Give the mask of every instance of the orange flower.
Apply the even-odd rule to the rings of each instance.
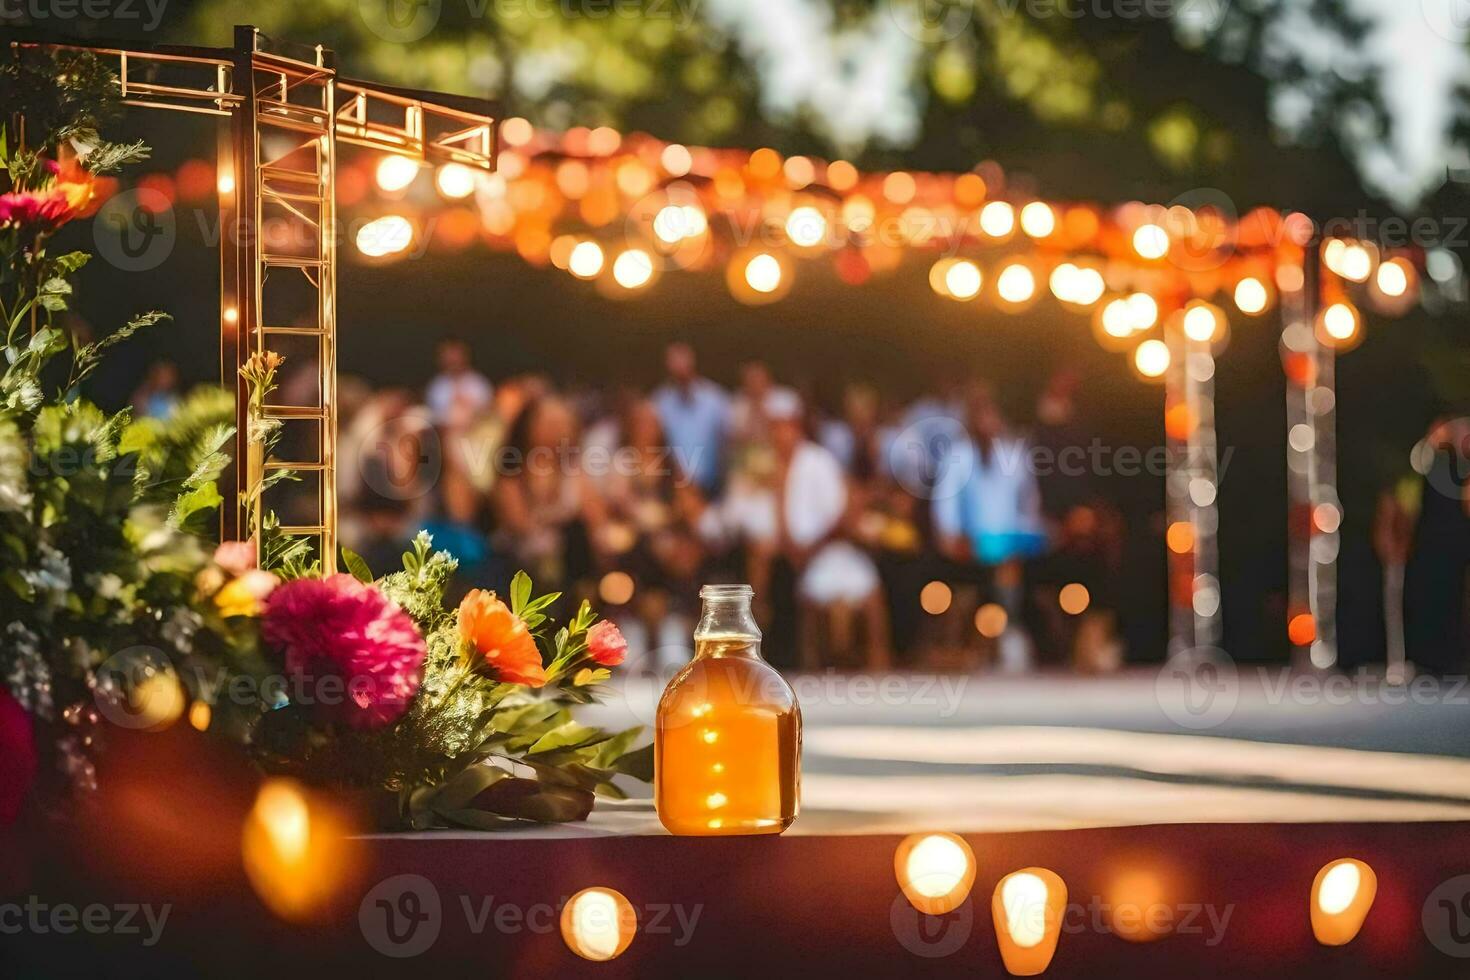
[[[547,681],[539,650],[525,623],[491,592],[477,589],[468,593],[459,607],[459,629],[461,637],[473,647],[474,666],[492,669],[501,681],[539,687]]]

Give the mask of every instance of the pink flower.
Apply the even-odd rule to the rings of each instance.
[[[28,714],[4,687],[0,685],[0,827],[15,822],[37,773],[37,759],[31,720]]]
[[[261,628],[266,641],[284,652],[286,670],[294,682],[293,693],[323,720],[343,721],[356,728],[375,728],[389,725],[403,716],[421,684],[426,645],[410,617],[373,587],[343,573],[320,579],[300,579],[280,585],[269,595]]]
[[[218,565],[231,576],[239,576],[256,567],[257,561],[257,553],[254,541],[252,540],[223,542],[218,546],[214,555],[214,563]]]
[[[589,655],[598,664],[609,667],[616,666],[622,663],[627,651],[627,642],[616,624],[607,620],[602,620],[593,625],[588,632],[587,642]]]
[[[13,224],[24,227],[34,226],[31,231],[51,230],[65,223],[74,216],[74,209],[66,194],[58,191],[43,195],[34,193],[22,193],[14,192],[0,195],[0,225]]]

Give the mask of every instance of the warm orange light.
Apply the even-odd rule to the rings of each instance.
[[[580,890],[566,903],[560,919],[560,930],[564,941],[570,950],[582,958],[596,962],[612,960],[624,952],[636,934],[638,922],[632,905],[622,893],[607,887],[593,887]]]
[[[1035,201],[1023,206],[1020,215],[1020,221],[1022,229],[1029,237],[1040,239],[1048,237],[1055,231],[1056,225],[1055,213],[1046,203]]]
[[[771,294],[781,285],[782,271],[779,261],[769,253],[759,253],[751,258],[745,267],[744,275],[746,283],[755,291],[762,294]]]
[[[1087,609],[1090,603],[1090,594],[1087,588],[1079,583],[1070,583],[1062,587],[1059,593],[1059,605],[1063,612],[1072,615],[1079,615]]]
[[[917,190],[916,182],[912,175],[902,171],[895,171],[885,177],[882,187],[884,197],[894,204],[906,204],[914,198]]]
[[[821,243],[827,235],[827,222],[825,216],[814,207],[804,205],[793,209],[787,219],[785,227],[788,236],[793,244],[802,247],[812,247]]]
[[[1034,297],[1036,286],[1035,275],[1025,264],[1015,263],[1003,268],[997,277],[996,284],[996,292],[1004,302],[1014,305],[1024,304]]]
[[[975,617],[975,625],[978,632],[983,636],[989,639],[999,638],[1005,631],[1008,624],[1008,616],[1004,607],[996,603],[986,603],[977,610]]]
[[[1242,279],[1236,284],[1233,295],[1235,306],[1247,315],[1259,315],[1266,310],[1270,302],[1270,295],[1267,287],[1260,279],[1253,277],[1247,277]]]
[[[1354,282],[1366,282],[1373,270],[1373,255],[1366,247],[1358,243],[1350,243],[1336,250],[1335,261],[1329,260],[1329,267],[1339,275]]]
[[[827,183],[835,190],[841,192],[849,190],[856,186],[859,176],[857,171],[853,164],[844,160],[836,160],[827,165]]]
[[[476,179],[475,171],[464,165],[456,163],[450,163],[441,167],[436,176],[436,184],[440,193],[449,199],[461,199],[467,197],[474,192]]]
[[[635,591],[635,582],[629,574],[619,571],[613,571],[604,575],[599,584],[599,595],[603,602],[609,605],[623,605],[631,600]]]
[[[902,892],[916,910],[926,915],[943,915],[953,911],[965,902],[973,886],[976,870],[973,852],[968,843],[958,835],[946,832],[911,835],[903,840],[895,851],[894,864],[896,878]]]
[[[612,271],[614,281],[620,286],[626,289],[637,289],[645,285],[651,280],[653,273],[653,258],[646,250],[634,248],[620,253],[614,261]]]
[[[1319,316],[1318,322],[1324,342],[1334,346],[1348,345],[1357,339],[1360,328],[1360,318],[1357,309],[1347,302],[1337,302],[1326,307]]]
[[[602,270],[605,262],[604,251],[595,241],[583,241],[576,244],[568,257],[568,270],[578,278],[589,279],[596,277]]]
[[[1114,934],[1128,942],[1145,943],[1164,938],[1174,931],[1173,905],[1163,877],[1153,869],[1141,868],[1128,870],[1116,876],[1109,884],[1106,895],[1106,907],[1108,911],[1108,924]]]
[[[1193,550],[1195,537],[1193,526],[1189,521],[1177,521],[1170,525],[1166,533],[1166,540],[1168,548],[1176,554],[1187,554]]]
[[[920,592],[920,605],[925,612],[931,615],[941,615],[950,608],[952,601],[952,591],[949,585],[941,581],[936,580],[926,584]]]
[[[676,177],[683,176],[689,172],[693,163],[692,156],[689,150],[681,144],[671,143],[664,147],[660,156],[660,163],[667,173]]]
[[[1411,283],[1412,267],[1403,258],[1395,258],[1380,264],[1375,280],[1378,291],[1387,297],[1397,298],[1406,294]]]
[[[1000,201],[991,201],[981,210],[979,219],[981,230],[990,237],[1003,238],[1011,234],[1015,226],[1015,215],[1014,210],[1010,204]]]
[[[1159,259],[1165,256],[1169,250],[1170,244],[1169,237],[1166,231],[1162,226],[1147,222],[1136,229],[1132,238],[1132,243],[1135,251],[1140,257],[1151,260]]]
[[[379,187],[385,192],[396,192],[405,189],[414,181],[419,171],[419,163],[407,157],[395,155],[384,156],[377,166],[375,176]]]
[[[192,727],[199,731],[206,731],[210,726],[212,719],[212,707],[207,701],[197,700],[190,707],[188,717]]]
[[[1302,612],[1292,617],[1288,625],[1288,636],[1291,643],[1296,646],[1308,646],[1316,639],[1315,619],[1310,613]]]
[[[1013,976],[1035,976],[1044,972],[1054,956],[1060,935],[1067,894],[1065,883],[1053,871],[1032,866],[1007,875],[998,883],[992,897],[992,917],[1004,967]]]
[[[350,885],[358,870],[360,848],[350,836],[352,829],[328,803],[319,801],[292,779],[269,778],[260,787],[253,807],[246,818],[242,838],[242,856],[248,879],[263,903],[280,917],[291,920],[309,919],[325,911],[331,900]]]
[[[1049,278],[1049,285],[1053,294],[1059,301],[1077,306],[1090,306],[1098,301],[1106,290],[1106,284],[1100,272],[1094,268],[1078,266],[1069,262],[1063,262],[1056,267]]]
[[[1139,374],[1145,378],[1152,379],[1160,377],[1168,370],[1171,362],[1171,355],[1168,347],[1162,340],[1151,339],[1141,342],[1134,352],[1134,364]]]
[[[1206,343],[1218,339],[1224,328],[1224,317],[1220,310],[1211,304],[1197,301],[1188,306],[1184,312],[1182,323],[1183,332],[1190,340],[1201,343]]]
[[[961,301],[973,299],[980,291],[982,284],[982,274],[977,265],[969,260],[962,259],[954,262],[945,270],[944,281],[947,294],[953,298]]]
[[[377,258],[405,251],[412,243],[414,234],[414,227],[408,219],[400,215],[387,215],[368,222],[359,229],[356,238],[356,244],[360,252],[367,256]]]
[[[1310,913],[1313,932],[1319,943],[1329,946],[1346,945],[1358,934],[1375,899],[1377,887],[1376,874],[1368,865],[1358,859],[1346,858],[1329,863],[1318,872],[1312,887]]]
[[[500,132],[501,141],[508,146],[522,146],[530,142],[534,135],[534,128],[529,121],[521,117],[511,117],[506,119],[501,123]]]

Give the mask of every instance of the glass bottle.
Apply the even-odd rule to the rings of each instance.
[[[800,709],[794,691],[780,674],[760,657],[761,636],[751,609],[753,590],[747,585],[706,585],[700,592],[704,607],[694,633],[695,657],[669,682],[658,705],[655,736],[655,802],[660,821],[674,835],[709,835],[781,834],[795,819],[799,806],[801,733]]]

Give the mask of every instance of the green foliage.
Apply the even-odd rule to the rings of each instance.
[[[586,818],[596,795],[622,796],[614,777],[652,778],[642,754],[629,753],[642,729],[611,733],[582,725],[572,717],[571,707],[588,699],[589,681],[576,682],[562,667],[585,660],[585,632],[596,618],[586,605],[548,642],[553,657],[547,686],[539,690],[500,681],[476,669],[459,636],[457,614],[444,608],[444,591],[455,564],[446,554],[433,552],[429,535],[421,533],[404,557],[404,569],[380,579],[379,590],[410,614],[425,636],[428,651],[420,691],[401,720],[381,730],[365,731],[315,724],[308,706],[291,704],[263,714],[253,740],[265,768],[315,783],[344,788],[381,790],[397,794],[402,825],[418,829],[449,825],[491,830],[518,820],[555,821]],[[553,596],[534,597],[529,576],[517,574],[508,595],[512,609],[542,625]],[[513,776],[513,767],[532,775]]]
[[[3,318],[3,372],[0,376],[0,552],[0,678],[37,721],[43,749],[78,788],[91,784],[91,753],[99,749],[106,732],[94,724],[94,705],[128,696],[118,684],[118,658],[145,647],[158,668],[186,677],[185,665],[200,657],[216,663],[230,650],[249,650],[251,643],[225,643],[227,629],[209,629],[210,611],[195,608],[195,576],[207,563],[207,546],[189,530],[203,528],[219,497],[213,482],[227,461],[229,404],[205,393],[191,397],[174,421],[134,421],[128,411],[108,413],[77,395],[76,385],[98,367],[105,350],[166,318],[157,312],[135,317],[106,339],[77,349],[52,320],[67,309],[75,277],[87,263],[86,253],[48,254],[54,220],[31,228],[14,223],[0,231],[0,314]],[[115,83],[92,56],[74,53],[47,54],[23,49],[0,68],[0,81],[17,100],[6,107],[24,113],[31,138],[44,148],[75,140],[104,149],[95,131],[114,109]],[[50,177],[35,153],[20,153],[0,140],[0,168],[13,187],[42,191]],[[55,360],[72,350],[68,384],[48,394],[45,381]],[[135,151],[106,149],[101,161],[111,165],[139,155]]]

